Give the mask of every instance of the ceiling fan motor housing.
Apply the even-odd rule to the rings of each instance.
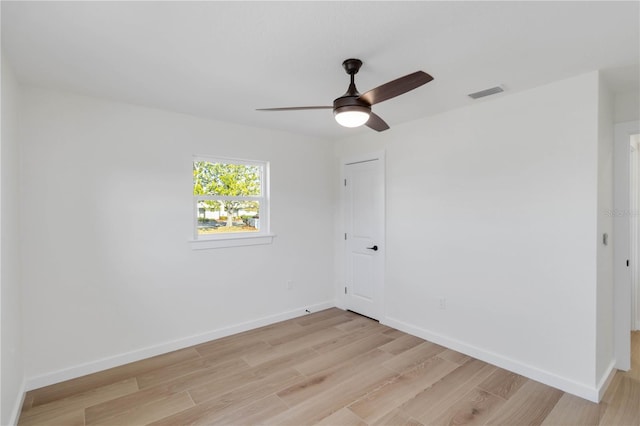
[[[372,112],[371,111],[371,107],[369,103],[360,98],[356,95],[357,96],[343,96],[338,98],[334,100],[333,104],[334,108],[334,115],[335,115],[341,112],[352,111],[360,111],[368,113]]]

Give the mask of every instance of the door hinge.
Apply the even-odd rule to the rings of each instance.
[[[346,295],[347,293],[347,288],[345,285],[344,292]]]
[[[344,239],[347,240],[347,233],[344,233]]]
[[[626,262],[626,266],[629,267],[629,261],[627,258]]]
[[[347,184],[347,179],[344,179],[344,185],[346,188]]]

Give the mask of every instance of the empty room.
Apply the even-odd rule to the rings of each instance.
[[[0,425],[465,425],[640,425],[640,121],[640,1],[219,2],[215,1],[1,1],[0,280]]]

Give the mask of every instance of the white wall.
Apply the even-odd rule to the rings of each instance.
[[[613,146],[614,98],[601,77],[599,82],[598,93],[598,196],[597,265],[597,315],[595,319],[595,325],[597,329],[597,344],[595,377],[596,383],[606,379],[614,370],[615,359],[613,339],[614,335],[613,298],[613,217],[611,213],[613,209]],[[606,246],[603,240],[603,234],[607,234],[608,241]]]
[[[24,377],[22,335],[22,303],[20,279],[19,196],[19,154],[18,131],[18,103],[19,87],[11,68],[2,57],[1,82],[1,109],[0,172],[0,266],[1,358],[1,380],[0,393],[1,397],[0,424],[5,425],[12,424],[17,418],[24,390]]]
[[[333,231],[334,187],[331,178],[335,162],[331,143],[306,137],[228,124],[112,102],[25,87],[23,105],[22,231],[24,260],[25,364],[30,387],[39,386],[105,367],[215,337],[257,324],[304,313],[305,308],[332,305]],[[277,236],[271,245],[192,251],[187,241],[192,237],[192,154],[204,154],[271,161],[271,229]],[[287,281],[292,279],[294,288],[287,291]]]
[[[394,126],[391,132],[358,136],[335,144],[338,157],[385,148],[387,157],[387,201],[386,322],[584,397],[596,400],[596,315],[598,195],[598,72],[594,72],[515,94],[511,94],[407,124]],[[338,270],[336,298],[340,300],[341,264],[337,256]],[[447,297],[447,310],[438,310],[438,298]]]
[[[614,122],[617,123],[640,120],[640,94],[636,91],[632,91],[627,93],[620,93],[615,95],[614,100]]]

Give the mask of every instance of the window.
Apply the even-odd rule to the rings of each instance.
[[[269,232],[268,162],[259,161],[219,158],[195,157],[193,164],[194,242],[207,244],[198,244],[196,248],[211,248],[270,243],[272,236]]]

